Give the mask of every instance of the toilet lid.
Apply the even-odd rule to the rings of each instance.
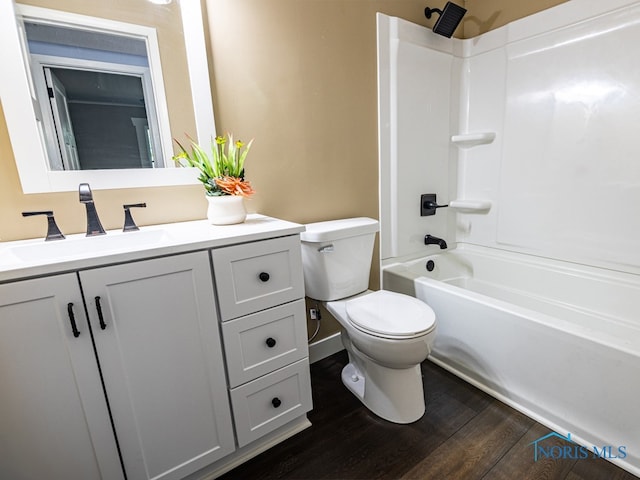
[[[380,290],[353,299],[346,302],[346,311],[352,324],[356,327],[364,331],[375,335],[389,337],[414,337],[428,332],[435,327],[435,313],[427,304],[413,297],[384,290]]]

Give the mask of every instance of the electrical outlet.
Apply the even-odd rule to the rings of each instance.
[[[309,311],[311,321],[312,320],[317,320],[317,315],[318,313],[316,309],[312,308]]]

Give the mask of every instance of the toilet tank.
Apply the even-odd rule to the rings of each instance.
[[[379,228],[378,221],[370,218],[361,217],[306,224],[306,231],[301,233],[305,291],[308,297],[322,301],[331,301],[351,296],[364,291],[368,288],[375,235]]]

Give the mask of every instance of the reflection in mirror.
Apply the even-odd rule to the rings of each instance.
[[[165,156],[160,139],[159,120],[156,114],[152,80],[145,39],[134,36],[117,35],[56,25],[24,22],[32,77],[34,82],[36,103],[44,129],[49,165],[52,170],[66,170],[114,168],[150,168],[163,166]]]
[[[0,0],[0,61],[4,70],[13,74],[0,76],[0,98],[24,194],[76,190],[79,183],[88,182],[95,189],[127,188],[151,186],[197,184],[197,174],[192,169],[173,168],[171,132],[161,67],[156,28],[27,5],[14,4],[12,0]],[[201,142],[207,142],[215,133],[200,0],[183,0],[174,9],[158,12],[165,28],[178,22],[176,9],[182,18],[182,31],[189,32],[187,37],[165,37],[163,48],[170,42],[168,57],[174,64],[176,39],[185,43],[186,66],[171,69],[172,107],[171,121],[177,113],[180,122],[173,126],[176,138],[187,133]],[[127,120],[120,125],[111,120],[121,116]],[[85,36],[74,40],[67,30]],[[55,40],[48,39],[46,30],[53,30]],[[82,51],[78,57],[69,55],[68,50]],[[154,15],[144,17],[147,24],[152,25]],[[106,116],[99,122],[87,121],[100,117],[99,111]],[[101,41],[109,37],[108,47]],[[139,13],[133,20],[141,21]]]

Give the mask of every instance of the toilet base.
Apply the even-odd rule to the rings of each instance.
[[[380,417],[393,423],[404,424],[415,422],[423,416],[425,411],[424,393],[421,370],[419,364],[406,369],[391,369],[377,364],[369,360],[358,358],[352,352],[348,352],[350,361],[343,369],[341,376],[343,384],[370,410]]]
[[[349,363],[342,369],[341,376],[343,384],[357,397],[361,400],[364,398],[365,388],[365,379],[361,372],[351,363]]]

